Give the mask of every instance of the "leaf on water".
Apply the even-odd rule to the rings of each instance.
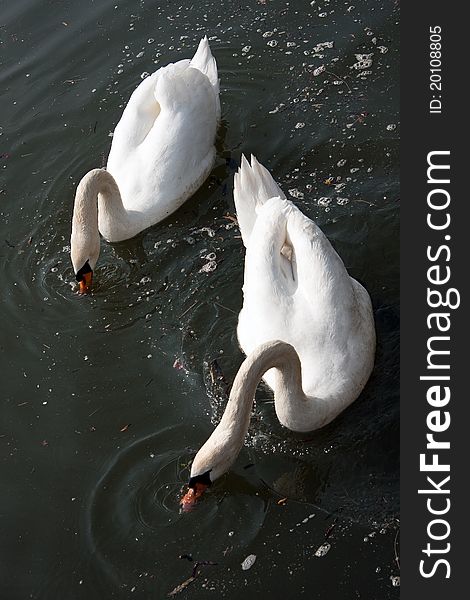
[[[132,424],[127,424],[123,426],[120,430],[120,432],[124,432],[128,430],[131,425]]]
[[[168,594],[169,597],[175,596],[177,594],[181,592],[197,578],[195,576],[191,576],[183,582],[177,586],[170,592]]]

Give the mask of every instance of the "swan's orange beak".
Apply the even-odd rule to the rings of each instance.
[[[82,275],[82,278],[79,283],[79,293],[81,294],[87,294],[91,286],[93,274],[92,270]]]
[[[180,505],[183,512],[187,512],[191,511],[194,507],[197,501],[202,495],[209,486],[203,483],[198,482],[194,484],[194,487],[190,487],[187,492],[180,501]]]

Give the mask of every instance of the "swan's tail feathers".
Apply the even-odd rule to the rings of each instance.
[[[251,166],[242,154],[241,165],[234,177],[234,199],[238,221],[244,245],[248,248],[248,245],[252,230],[256,221],[258,211],[268,199],[275,197],[285,199],[285,195],[276,183],[267,169],[258,162],[256,158],[251,155]]]
[[[211,52],[207,36],[204,36],[200,42],[197,50],[190,62],[190,66],[199,70],[205,75],[207,76],[214,89],[217,101],[218,117],[220,117],[219,85],[219,81],[216,61]]]

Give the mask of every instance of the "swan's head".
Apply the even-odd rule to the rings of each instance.
[[[72,231],[71,244],[71,259],[75,274],[76,279],[79,284],[79,291],[81,294],[89,292],[92,282],[94,269],[98,259],[100,247],[99,235],[95,241],[88,236],[81,236]]]
[[[183,511],[188,511],[192,509],[197,501],[208,487],[217,479],[227,472],[236,459],[243,444],[244,438],[244,433],[239,435],[231,435],[230,429],[226,429],[223,419],[206,442],[197,453],[192,463],[189,482],[188,481],[189,490],[181,500],[180,504]]]
[[[181,511],[187,512],[193,509],[197,501],[202,495],[206,489],[210,486],[212,482],[209,471],[207,471],[199,475],[191,476],[188,485],[189,489],[180,501]]]
[[[94,269],[100,253],[100,238],[98,226],[98,206],[97,197],[105,185],[111,185],[114,181],[104,169],[94,169],[86,174],[78,184],[75,196],[70,244],[71,248],[71,258],[76,278],[80,285],[80,294],[88,291],[91,285]]]

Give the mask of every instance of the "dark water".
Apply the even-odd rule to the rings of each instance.
[[[11,0],[0,2],[0,127],[1,391],[0,598],[5,599],[55,599],[162,598],[190,576],[194,563],[177,557],[183,554],[218,564],[201,567],[199,577],[181,593],[180,598],[284,598],[385,599],[399,595],[390,577],[400,575],[395,558],[398,508],[398,7],[393,1],[216,1],[198,2]],[[235,335],[241,292],[244,253],[237,228],[224,215],[233,213],[232,180],[242,152],[256,154],[307,215],[317,220],[343,258],[351,274],[366,285],[374,302],[378,336],[376,371],[359,400],[329,427],[306,436],[295,436],[277,424],[269,391],[260,387],[249,439],[234,468],[214,486],[197,511],[180,516],[177,502],[193,454],[208,435],[224,407],[223,387],[211,383],[209,364],[215,359],[229,382],[243,359]],[[103,245],[93,295],[82,298],[75,295],[68,248],[75,185],[87,170],[105,164],[111,133],[129,96],[143,74],[173,60],[190,56],[206,32],[219,65],[223,123],[219,132],[217,165],[201,190],[172,217],[125,244]],[[329,533],[330,550],[323,558],[314,555]],[[258,556],[253,568],[244,572],[240,565],[249,554]],[[358,64],[357,54],[372,54],[372,65]],[[205,273],[203,268],[215,254],[217,269]],[[333,47],[314,48],[325,41]]]

